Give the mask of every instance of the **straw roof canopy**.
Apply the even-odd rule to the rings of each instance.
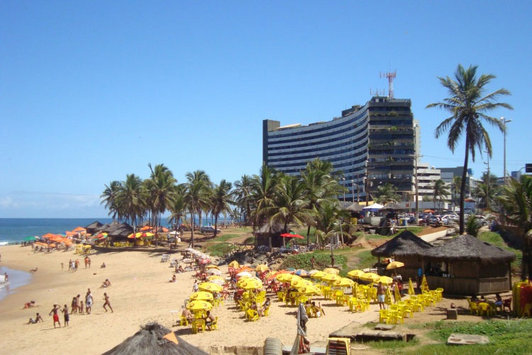
[[[457,260],[480,261],[489,263],[508,262],[513,260],[516,258],[515,254],[478,239],[478,238],[465,234],[452,239],[437,247],[427,250],[423,254],[423,256],[439,260]]]
[[[104,355],[142,355],[161,354],[170,355],[174,354],[191,355],[207,355],[207,353],[177,337],[178,345],[172,342],[163,338],[166,335],[172,331],[156,323],[149,323],[144,326],[136,333],[112,349],[104,353]]]
[[[132,233],[134,232],[134,230],[129,224],[125,223],[122,223],[118,224],[111,224],[107,229],[102,231],[107,232],[110,237],[126,237]]]
[[[434,247],[409,231],[405,230],[395,237],[387,242],[371,251],[372,255],[377,256],[391,257],[392,256],[410,256],[423,254],[430,249]]]
[[[253,233],[256,234],[277,234],[285,232],[284,230],[284,226],[282,224],[278,223],[271,224],[267,223],[265,223],[258,229]]]
[[[360,212],[362,211],[364,207],[358,203],[352,203],[345,209],[347,210],[355,212]]]
[[[102,223],[101,223],[98,221],[94,221],[94,222],[85,227],[86,231],[91,234],[97,231],[98,229],[98,228],[102,227]]]

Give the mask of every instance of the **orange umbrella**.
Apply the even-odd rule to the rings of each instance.
[[[79,232],[81,233],[86,232],[86,229],[82,227],[78,227],[80,226],[77,227],[71,231],[75,232]]]
[[[140,231],[147,231],[152,229],[152,227],[148,225],[145,225],[147,226],[143,226],[141,229],[140,227]]]

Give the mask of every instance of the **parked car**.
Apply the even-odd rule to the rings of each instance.
[[[205,233],[203,234],[210,233],[214,234],[215,230],[215,228],[212,226],[204,226],[200,228],[200,233]],[[221,233],[221,230],[217,229],[216,228],[216,233],[218,234]]]

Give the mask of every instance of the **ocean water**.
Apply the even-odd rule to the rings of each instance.
[[[0,300],[6,297],[6,296],[15,292],[16,288],[28,284],[31,280],[31,274],[23,271],[11,269],[2,265],[0,268],[0,274],[8,273],[9,279],[9,283],[5,285],[0,285]]]
[[[41,236],[47,233],[62,234],[79,226],[84,227],[97,220],[104,224],[113,221],[109,218],[0,218],[0,245],[22,241],[26,238],[32,236]]]

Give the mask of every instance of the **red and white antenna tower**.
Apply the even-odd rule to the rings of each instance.
[[[396,77],[396,71],[392,72],[382,73],[380,75],[381,78],[385,77],[388,79],[389,85],[389,93],[388,95],[389,99],[393,99],[394,97],[393,85],[393,81]]]

